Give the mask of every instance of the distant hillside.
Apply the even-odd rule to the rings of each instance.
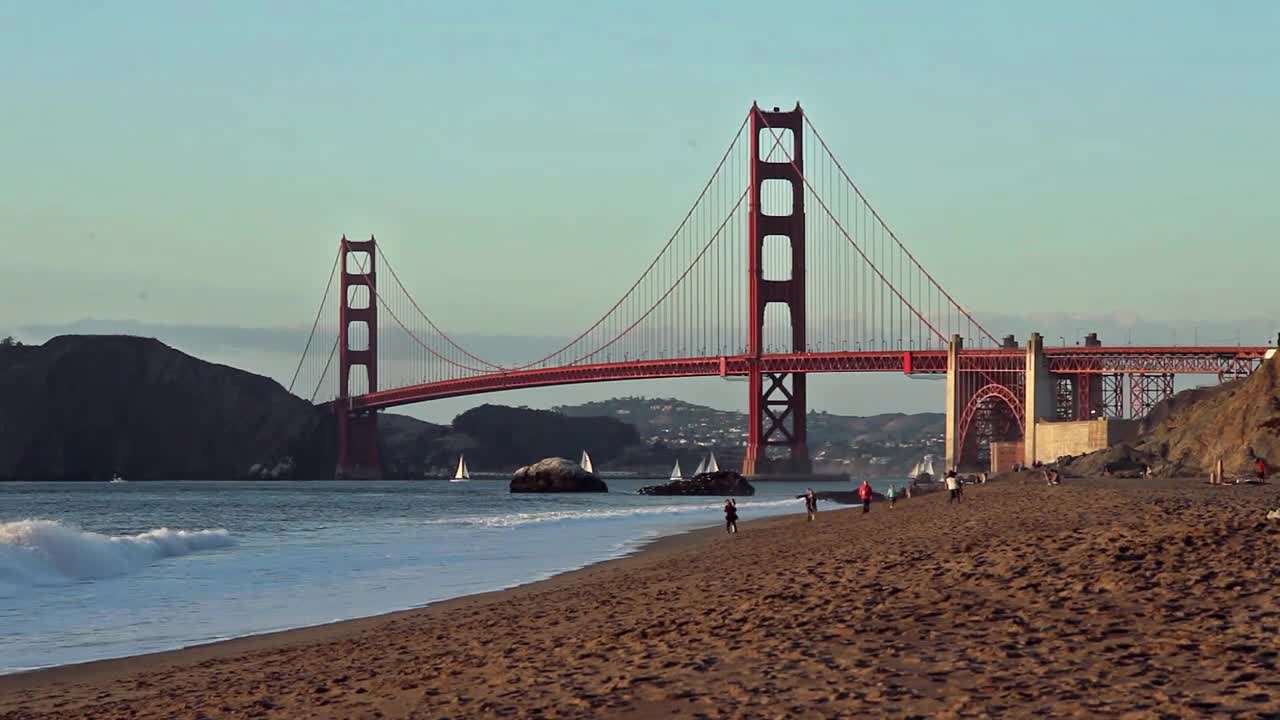
[[[692,440],[701,440],[728,445],[747,434],[747,415],[742,412],[720,410],[671,398],[624,397],[572,406],[558,406],[555,411],[571,417],[611,417],[634,425],[641,438],[651,441],[667,440],[677,433]],[[818,444],[830,442],[850,443],[855,440],[874,443],[895,442],[919,443],[943,435],[946,416],[942,413],[901,414],[893,413],[870,416],[847,416],[811,411],[808,416],[808,427],[811,443]]]
[[[693,466],[712,448],[724,467],[740,464],[748,427],[747,416],[742,412],[720,410],[671,398],[624,397],[578,405],[556,407],[556,412],[575,417],[609,417],[633,424],[647,445],[644,450],[632,450],[624,457],[635,467],[659,471],[664,461],[669,467],[677,458],[686,469]],[[884,414],[863,417],[811,412],[808,416],[809,450],[817,472],[879,477],[903,475],[926,453],[942,454],[945,419],[944,413]]]
[[[379,416],[379,437],[386,474],[390,477],[419,477],[451,474],[460,454],[465,454],[468,466],[478,472],[507,472],[545,457],[559,456],[577,460],[584,449],[590,452],[595,463],[606,465],[643,446],[633,426],[612,418],[570,417],[556,412],[485,404],[461,414],[448,426],[435,425],[406,416],[386,413]]]

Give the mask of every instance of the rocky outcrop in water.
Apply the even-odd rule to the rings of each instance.
[[[270,378],[199,360],[152,339],[126,336],[58,336],[39,346],[0,346],[0,479],[49,480],[107,480],[117,473],[129,480],[237,479],[247,477],[333,477],[333,417],[290,393]]]
[[[577,464],[569,460],[557,457],[544,459],[532,465],[519,468],[514,474],[510,486],[510,493],[566,493],[589,492],[608,492],[608,487],[603,481]]]
[[[755,491],[753,486],[740,474],[734,471],[723,470],[714,472],[702,473],[688,479],[677,480],[664,484],[644,487],[639,490],[639,494],[661,496],[753,496]]]

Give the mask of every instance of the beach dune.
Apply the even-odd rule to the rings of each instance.
[[[744,523],[736,536],[713,529],[661,540],[639,554],[515,589],[450,601],[419,610],[183,650],[0,678],[0,718],[136,718],[735,717],[1203,717],[1213,714],[1268,718],[1280,713],[1280,523],[1265,521],[1265,510],[1280,506],[1276,486],[1209,487],[1191,480],[1073,480],[1055,487],[1015,480],[970,487],[959,507],[937,494],[873,507],[872,512],[824,511],[808,524],[798,500],[796,516]]]

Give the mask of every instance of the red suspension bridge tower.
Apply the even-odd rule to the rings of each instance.
[[[375,239],[352,241],[343,236],[340,242],[339,262],[340,282],[338,341],[339,368],[337,405],[341,408],[337,413],[338,451],[336,474],[340,478],[380,476],[381,468],[378,448],[376,410],[352,411],[350,407],[354,383],[356,394],[374,393],[378,388],[378,326]]]
[[[806,353],[805,274],[805,185],[803,177],[803,113],[798,103],[792,111],[763,111],[754,103],[749,118],[750,175],[748,217],[748,293],[749,429],[742,474],[808,474],[811,470],[806,431],[806,374],[802,372],[762,372],[763,347],[762,341],[767,306],[773,302],[787,306],[793,353]],[[786,279],[765,279],[764,248],[767,237],[783,238],[789,246],[790,274]],[[769,135],[765,147],[773,146],[790,135],[789,161],[773,162],[762,151],[761,134]],[[770,214],[765,207],[764,185],[771,179],[787,184],[774,193],[770,210],[789,206],[789,214]],[[779,448],[779,453],[771,454],[770,448]]]

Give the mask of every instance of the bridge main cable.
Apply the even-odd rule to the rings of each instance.
[[[335,255],[330,275],[316,314],[313,324],[297,366],[289,384],[288,391],[292,392],[306,359],[315,335],[327,301],[341,256],[341,249]]]

